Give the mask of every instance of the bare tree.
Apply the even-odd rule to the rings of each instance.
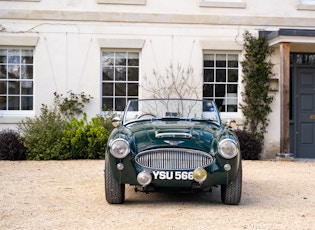
[[[143,83],[140,87],[141,87],[150,94],[149,97],[152,98],[175,98],[184,99],[182,98],[196,99],[200,98],[201,81],[201,77],[199,75],[198,77],[194,76],[193,69],[192,67],[183,68],[179,63],[175,69],[171,63],[165,70],[165,75],[164,75],[154,69],[152,77],[145,76]]]

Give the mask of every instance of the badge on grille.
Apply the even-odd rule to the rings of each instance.
[[[172,146],[176,146],[184,142],[185,141],[174,141],[166,140],[163,142],[167,143]]]

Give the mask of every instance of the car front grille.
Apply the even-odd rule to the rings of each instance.
[[[198,167],[205,167],[210,165],[213,161],[213,157],[209,154],[201,151],[188,149],[174,148],[164,148],[162,149],[157,149],[145,151],[140,153],[136,156],[135,160],[140,166],[145,167],[150,169],[161,170],[190,170],[194,169]]]

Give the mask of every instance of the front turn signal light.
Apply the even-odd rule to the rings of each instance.
[[[196,168],[193,172],[193,179],[198,182],[201,183],[205,181],[207,177],[207,173],[205,169],[201,168]]]

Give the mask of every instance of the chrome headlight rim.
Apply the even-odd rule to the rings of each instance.
[[[226,159],[231,159],[238,155],[238,149],[237,144],[234,140],[230,139],[224,139],[220,141],[218,145],[218,152],[220,155],[221,156]],[[227,150],[229,151],[228,153],[226,148],[230,148]],[[226,145],[231,144],[228,146]]]
[[[125,139],[121,138],[118,138],[114,140],[110,143],[110,152],[113,157],[120,159],[124,158],[130,153],[130,149],[129,144]]]

